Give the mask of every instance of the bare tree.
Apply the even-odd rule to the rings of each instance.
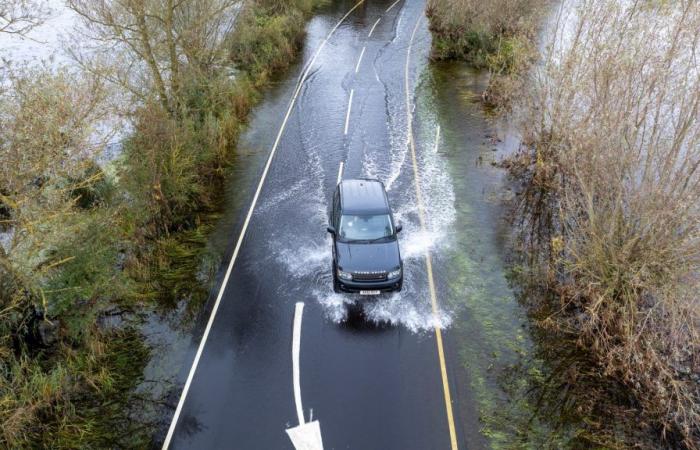
[[[83,18],[86,34],[98,45],[87,52],[73,51],[74,57],[87,69],[122,87],[141,101],[148,99],[155,93],[162,107],[171,112],[178,108],[184,78],[192,72],[206,72],[225,59],[224,42],[233,25],[241,0],[68,0],[69,6]],[[104,71],[105,62],[112,70]]]
[[[50,10],[47,4],[46,0],[3,0],[0,4],[0,33],[24,35],[43,23]]]

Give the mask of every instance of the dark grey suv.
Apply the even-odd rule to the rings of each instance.
[[[333,269],[334,291],[339,292],[349,292],[367,295],[376,295],[382,292],[401,291],[403,283],[403,268],[397,236],[403,227],[395,223],[384,186],[380,181],[365,179],[343,180],[335,189],[328,231],[333,237]]]

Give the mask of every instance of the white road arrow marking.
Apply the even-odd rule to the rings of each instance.
[[[320,425],[318,421],[305,422],[301,397],[299,359],[300,361],[300,350],[301,328],[304,305],[304,303],[300,302],[296,304],[293,328],[292,355],[293,369],[293,384],[296,410],[299,423],[299,426],[287,429],[286,431],[292,442],[296,450],[323,450],[323,446]]]
[[[320,427],[320,423],[318,421],[314,421],[292,428],[286,430],[296,450],[323,450],[323,446]]]

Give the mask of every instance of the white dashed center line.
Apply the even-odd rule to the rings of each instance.
[[[343,180],[342,179],[344,168],[344,162],[341,161],[340,163],[338,175],[337,184],[341,184],[339,183]]]
[[[349,130],[350,115],[351,115],[353,99],[354,95],[354,89],[352,89],[350,95],[347,111],[347,115],[346,117],[344,134],[347,135]]]
[[[377,20],[371,29],[368,35],[368,38],[370,38],[374,32],[376,28],[380,22],[381,21],[381,17],[377,19]]]
[[[356,75],[359,71],[362,61],[364,55],[366,50],[366,47],[363,47],[363,48],[360,55],[355,69],[355,70]]]
[[[441,128],[439,124],[437,127],[437,132],[435,142],[434,152],[437,153],[438,153],[440,141],[440,138]]]
[[[390,6],[386,11],[387,12],[391,11],[401,0],[398,0]]]

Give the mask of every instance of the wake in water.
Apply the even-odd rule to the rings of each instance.
[[[426,284],[421,280],[424,276],[425,267],[422,249],[428,241],[419,242],[422,236],[416,234],[416,241],[403,246],[407,251],[404,257],[404,287],[402,292],[382,295],[369,298],[357,294],[337,293],[333,292],[331,248],[332,243],[329,238],[319,242],[312,242],[297,248],[285,248],[277,253],[276,261],[284,266],[292,279],[305,281],[299,284],[306,286],[312,284],[311,295],[321,304],[328,319],[336,323],[344,322],[348,317],[348,307],[362,304],[366,320],[378,323],[386,323],[405,327],[413,332],[429,331],[436,327],[445,328],[451,324],[451,316],[443,311],[433,314]]]
[[[377,178],[385,184],[396,219],[405,228],[398,238],[404,264],[404,285],[402,292],[368,298],[352,294],[333,292],[331,237],[317,230],[324,230],[327,223],[327,203],[331,193],[325,191],[329,177],[335,181],[337,173],[325,173],[318,147],[313,145],[313,141],[305,142],[309,178],[295,184],[286,192],[272,199],[272,204],[294,200],[304,211],[294,211],[306,217],[305,228],[288,232],[294,235],[293,241],[287,236],[280,236],[269,243],[275,251],[269,252],[291,277],[299,282],[291,284],[304,288],[303,296],[313,295],[323,308],[329,320],[339,323],[348,319],[348,306],[359,304],[363,305],[364,317],[368,321],[402,326],[413,332],[419,332],[448,327],[452,321],[452,312],[440,307],[433,312],[426,269],[426,254],[430,253],[435,263],[448,247],[456,216],[455,197],[446,163],[434,150],[437,125],[433,107],[417,108],[421,119],[416,121],[417,155],[425,218],[425,230],[420,224],[407,129],[404,86],[400,83],[386,83],[389,139],[389,149],[382,145],[366,145],[362,157],[362,176],[370,178]],[[289,242],[298,242],[301,244],[290,249]],[[319,227],[312,234],[308,227]]]
[[[270,253],[276,255],[275,260],[282,265],[291,278],[302,281],[297,285],[306,286],[308,296],[308,286],[312,285],[311,294],[322,306],[328,319],[338,323],[348,319],[348,306],[362,304],[365,319],[372,322],[403,326],[413,332],[429,331],[436,327],[447,328],[452,320],[450,312],[443,310],[433,312],[427,282],[425,260],[426,251],[437,254],[446,246],[445,234],[454,221],[454,201],[450,181],[440,176],[432,176],[425,182],[424,190],[430,197],[432,206],[426,213],[436,216],[427,221],[428,230],[423,231],[419,224],[414,190],[405,189],[393,193],[393,204],[398,206],[395,211],[395,219],[403,224],[404,230],[400,236],[400,244],[404,265],[404,287],[402,292],[367,298],[359,295],[333,292],[332,269],[332,240],[330,236],[317,233],[300,246],[293,248],[288,246],[288,238],[270,243],[279,251]],[[322,228],[327,220],[325,216],[326,198],[320,185],[307,180],[292,189],[299,203],[305,205],[303,212],[313,216]],[[433,161],[425,163],[429,175],[440,170]],[[271,202],[287,199],[287,196],[272,197]],[[411,179],[404,181],[411,188]]]

